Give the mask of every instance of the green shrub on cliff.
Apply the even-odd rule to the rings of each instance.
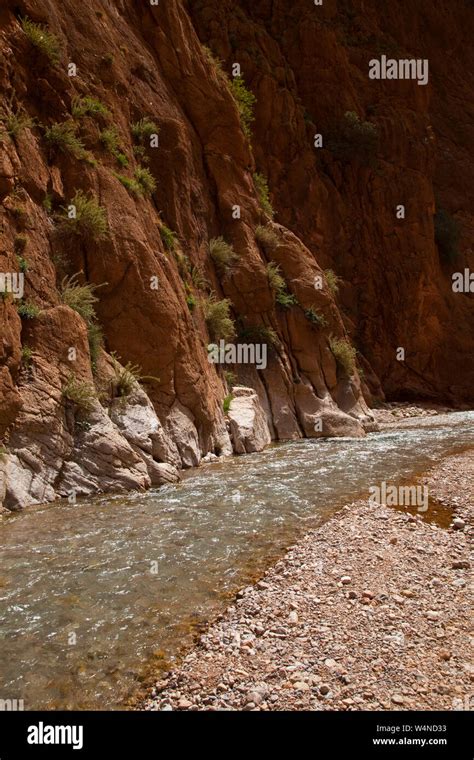
[[[58,229],[62,234],[79,236],[86,240],[100,242],[108,237],[109,232],[106,212],[104,208],[100,206],[92,195],[88,197],[83,191],[78,190],[67,208],[62,208],[62,214],[58,215],[57,219],[58,223]]]
[[[268,263],[266,269],[269,285],[272,291],[276,294],[286,290],[286,282],[281,274],[280,266],[273,261]]]
[[[30,301],[22,301],[24,300],[18,302],[17,306],[17,310],[19,315],[22,319],[34,319],[39,316],[41,310],[37,305]]]
[[[461,228],[457,220],[448,213],[445,209],[441,207],[437,209],[434,219],[435,239],[441,258],[446,262],[451,263],[456,260],[460,253],[459,248],[459,242],[461,234]]]
[[[23,31],[31,43],[33,45],[54,64],[59,61],[60,53],[60,46],[57,37],[47,29],[48,27],[34,22],[26,16],[20,20]]]
[[[147,140],[149,141],[152,136],[159,133],[159,127],[153,121],[146,117],[145,117],[131,125],[131,132],[136,141],[142,144]]]
[[[177,239],[176,233],[164,224],[162,224],[159,231],[162,240],[165,246],[169,252],[173,252],[175,250]]]
[[[209,241],[209,249],[211,257],[218,268],[222,271],[224,271],[231,267],[236,261],[238,257],[234,250],[232,245],[226,242],[224,238],[221,235],[220,237],[214,238]]]
[[[268,226],[258,225],[255,230],[255,237],[258,243],[262,245],[264,248],[273,249],[278,247],[280,241],[277,234]]]
[[[337,338],[332,336],[329,341],[330,347],[336,361],[337,367],[341,374],[345,377],[349,377],[354,373],[355,369],[356,349],[351,345],[347,339],[343,338]]]
[[[81,284],[78,279],[79,273],[66,277],[62,281],[60,289],[60,294],[62,302],[67,305],[79,314],[88,323],[96,317],[94,305],[98,300],[94,293],[98,286],[87,283]]]
[[[82,160],[87,159],[90,155],[86,150],[84,145],[77,135],[77,126],[72,120],[59,123],[55,123],[45,129],[45,138],[49,145],[63,152],[71,155],[78,160]]]
[[[83,97],[76,97],[72,99],[71,109],[72,115],[76,118],[81,118],[85,116],[90,116],[95,119],[99,116],[108,117],[111,115],[107,108],[98,100],[89,96]]]
[[[19,135],[21,131],[27,128],[31,128],[35,125],[35,121],[27,113],[21,106],[20,106],[15,109],[8,112],[2,109],[0,112],[0,120],[3,124],[8,135],[14,139]]]
[[[84,411],[91,411],[97,399],[96,392],[94,386],[86,382],[78,380],[74,374],[70,374],[62,389],[62,397],[72,402],[80,409]]]
[[[304,311],[306,317],[311,323],[317,327],[323,327],[327,326],[327,321],[325,317],[317,312],[314,307],[310,307]]]
[[[247,88],[242,77],[238,76],[233,78],[231,82],[231,90],[236,101],[240,117],[242,129],[247,138],[251,139],[251,125],[255,118],[254,115],[254,107],[256,102],[256,98],[252,92]]]
[[[228,340],[235,336],[236,332],[234,323],[231,317],[230,312],[231,303],[229,299],[219,300],[213,295],[202,301],[204,315],[209,334],[212,340]]]
[[[324,271],[325,278],[329,289],[334,296],[338,293],[339,289],[340,278],[338,277],[332,269],[328,269]]]
[[[339,160],[346,162],[356,161],[360,164],[374,168],[376,164],[376,158],[379,142],[379,136],[377,126],[370,122],[360,120],[355,112],[347,111],[342,121],[334,130],[328,141],[328,147]]]
[[[267,214],[272,220],[274,216],[274,210],[270,200],[270,194],[267,180],[265,176],[257,172],[253,174],[253,178],[256,191],[259,198],[261,207],[265,214]]]
[[[134,172],[136,181],[140,189],[141,195],[150,195],[154,193],[156,189],[156,180],[148,169],[138,165]]]

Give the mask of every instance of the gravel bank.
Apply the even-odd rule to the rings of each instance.
[[[395,509],[358,502],[348,505],[319,529],[310,532],[255,585],[242,590],[232,606],[215,622],[178,667],[159,682],[141,707],[150,710],[212,710],[221,709],[254,710],[430,710],[473,709],[474,675],[469,654],[472,602],[468,587],[470,572],[469,553],[474,487],[474,450],[447,459],[421,480],[428,485],[431,497],[452,508],[457,527],[446,529]]]

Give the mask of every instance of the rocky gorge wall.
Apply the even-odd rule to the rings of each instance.
[[[435,196],[464,223],[459,266],[473,262],[469,244],[472,220],[472,66],[458,66],[455,53],[444,62],[447,35],[462,41],[472,28],[473,10],[467,4],[436,2],[427,22],[418,3],[410,23],[390,14],[390,3],[326,2],[319,9],[302,2],[141,2],[5,1],[0,11],[0,88],[2,95],[0,162],[0,272],[24,274],[24,293],[19,300],[6,291],[0,301],[0,501],[6,509],[109,490],[141,489],[178,479],[178,469],[198,465],[203,458],[255,450],[274,440],[331,435],[363,435],[372,423],[367,404],[384,397],[420,396],[462,404],[473,400],[472,296],[452,292],[449,266],[441,261],[434,233]],[[366,61],[386,44],[401,50],[427,51],[436,73],[427,88],[412,82],[369,82]],[[338,126],[352,110],[376,126],[379,138],[374,162],[337,150]],[[267,366],[259,371],[252,364],[216,365],[208,361],[208,343],[222,341],[266,346]],[[74,301],[74,283],[93,287],[94,304]],[[232,65],[238,62],[243,73],[240,92],[232,82]],[[396,221],[396,204],[406,203],[407,219]],[[314,148],[314,133],[323,134],[324,148]],[[406,362],[396,361],[396,348],[406,348]]]

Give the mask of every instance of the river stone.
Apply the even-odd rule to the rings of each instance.
[[[230,433],[234,451],[237,454],[251,453],[261,451],[271,443],[271,436],[266,416],[257,394],[252,388],[237,387],[233,389],[234,397],[231,402],[228,414],[230,425]]]

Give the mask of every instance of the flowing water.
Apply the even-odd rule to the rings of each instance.
[[[367,494],[369,484],[406,482],[443,456],[474,445],[474,411],[430,418],[412,428],[372,434],[363,439],[303,440],[274,446],[263,453],[234,458],[193,471],[180,484],[145,493],[82,500],[75,505],[63,502],[28,509],[5,517],[1,523],[0,606],[0,698],[23,699],[25,709],[52,708],[117,709],[142,678],[145,668],[171,663],[198,627],[224,607],[230,595],[257,575],[303,531],[320,523],[346,502]]]

